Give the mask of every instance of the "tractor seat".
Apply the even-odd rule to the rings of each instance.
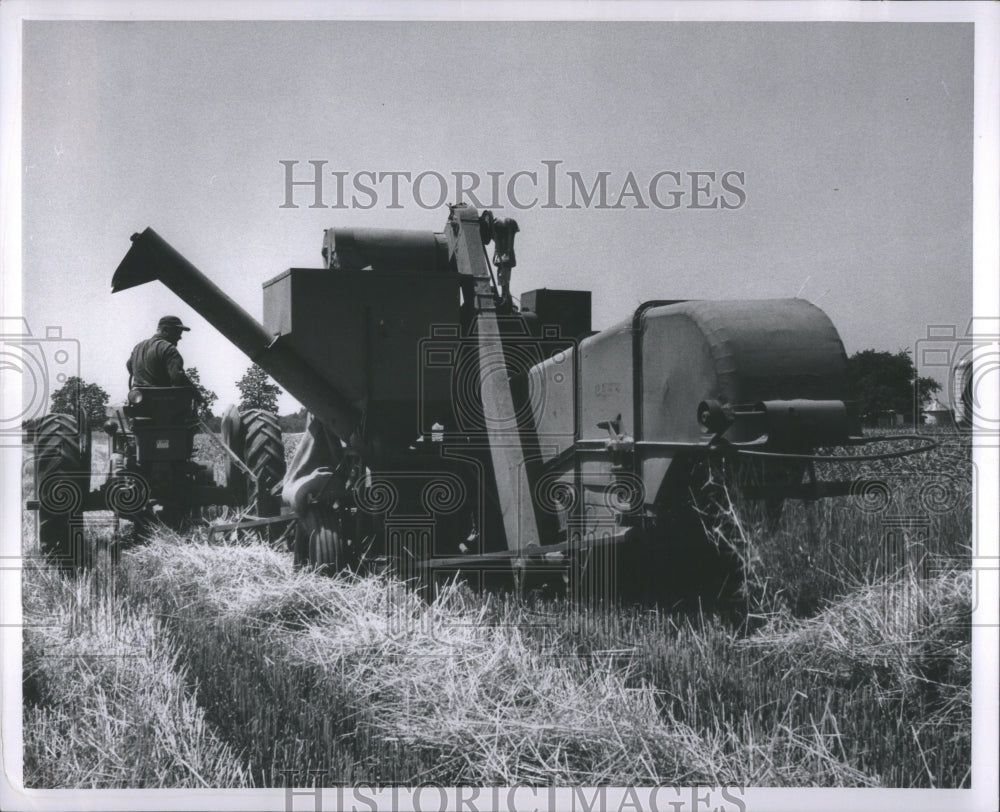
[[[164,426],[196,426],[198,421],[195,405],[196,391],[193,386],[157,387],[140,386],[130,390],[124,410],[125,414],[134,421]]]

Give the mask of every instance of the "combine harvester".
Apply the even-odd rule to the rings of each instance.
[[[285,499],[298,508],[296,557],[334,572],[355,565],[359,556],[386,556],[405,575],[456,574],[481,582],[555,569],[586,589],[701,596],[733,587],[734,560],[709,543],[702,525],[715,508],[719,476],[774,518],[785,500],[848,495],[856,481],[821,481],[814,468],[834,447],[868,443],[846,398],[846,355],[838,333],[824,312],[803,299],[644,302],[624,322],[592,333],[589,291],[539,289],[521,294],[519,309],[509,293],[517,222],[455,205],[442,233],[362,229],[325,231],[321,269],[292,268],[264,283],[264,326],[260,325],[151,229],[132,237],[132,246],[113,277],[114,292],[159,279],[301,402],[313,418],[284,482]],[[893,457],[930,449],[921,438],[899,438]],[[495,277],[486,246],[493,242]],[[852,456],[854,462],[888,455]]]

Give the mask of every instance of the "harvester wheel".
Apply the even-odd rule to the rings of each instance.
[[[341,518],[333,508],[318,503],[309,507],[300,520],[301,529],[307,536],[307,562],[325,574],[334,575],[348,566],[349,547]]]
[[[711,471],[709,462],[680,456],[674,463],[657,498],[657,520],[654,538],[647,539],[649,559],[645,574],[654,576],[642,586],[654,598],[680,608],[717,608],[728,610],[740,606],[744,576],[739,535],[729,531],[730,491],[722,484],[727,480],[716,471]]]
[[[36,431],[35,450],[35,474],[36,492],[39,502],[38,516],[39,538],[42,553],[47,556],[54,556],[62,567],[69,568],[76,564],[71,534],[74,525],[79,526],[82,502],[89,489],[90,471],[90,454],[89,433],[85,417],[78,418],[63,414],[52,414],[43,417]]]
[[[298,568],[307,565],[309,561],[309,546],[311,534],[301,518],[295,522],[294,535],[291,544],[291,550],[295,567]]]

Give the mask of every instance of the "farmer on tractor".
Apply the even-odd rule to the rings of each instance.
[[[177,316],[164,316],[159,320],[156,333],[151,337],[136,344],[126,365],[130,375],[128,388],[147,386],[163,387],[168,386],[186,386],[195,388],[185,372],[183,359],[176,347],[184,331],[190,330]]]

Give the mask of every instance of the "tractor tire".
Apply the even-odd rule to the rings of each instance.
[[[90,472],[89,468],[90,454],[89,434],[85,419],[63,414],[51,414],[42,418],[35,435],[35,475],[36,493],[39,501],[38,518],[39,538],[42,555],[53,558],[64,569],[74,569],[81,557],[71,536],[74,528],[80,526],[81,506],[89,488]]]
[[[245,460],[244,443],[244,429],[241,414],[236,406],[231,405],[226,408],[221,418],[221,439],[225,446],[241,461]],[[241,504],[246,501],[247,476],[235,463],[228,454],[225,460],[223,485],[238,497]]]
[[[254,409],[240,414],[243,430],[244,462],[258,478],[258,483],[247,482],[247,503],[253,513],[261,518],[277,516],[281,511],[281,496],[271,495],[271,489],[283,480],[286,471],[286,467],[282,435],[277,415],[267,411]]]
[[[221,426],[222,439],[227,448],[259,478],[260,488],[231,460],[227,460],[225,472],[225,486],[235,494],[238,501],[248,507],[251,513],[262,518],[277,516],[281,511],[280,497],[271,494],[271,489],[283,479],[286,469],[283,439],[277,416],[270,412],[253,409],[241,413],[235,406],[230,406],[223,415]]]

